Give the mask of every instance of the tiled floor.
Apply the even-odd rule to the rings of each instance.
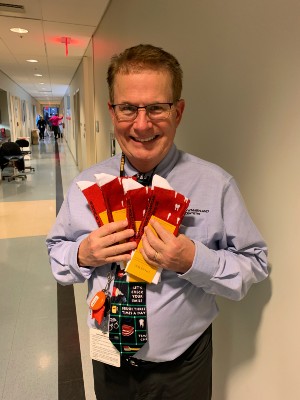
[[[1,226],[0,239],[31,236],[39,236],[46,235],[53,223],[55,216],[55,200],[35,200],[31,201],[22,201],[4,202],[0,203],[0,220],[4,222]],[[24,180],[21,184],[27,184]],[[13,183],[7,183],[10,185]]]
[[[0,188],[0,315],[1,322],[0,333],[0,400],[70,400],[77,397],[59,397],[58,382],[58,366],[61,361],[58,346],[57,284],[51,275],[45,243],[45,237],[55,219],[56,207],[55,143],[52,138],[48,138],[43,142],[33,146],[31,165],[35,167],[35,172],[28,172],[26,181],[1,181]],[[78,285],[74,287],[85,393],[86,400],[94,400],[91,364],[88,347],[88,330],[86,325],[87,307],[85,302],[86,290],[85,285]],[[64,193],[72,179],[78,172],[66,144],[60,139],[59,144],[60,162]],[[66,356],[71,358],[75,355],[70,353]]]

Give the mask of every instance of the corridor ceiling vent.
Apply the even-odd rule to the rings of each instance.
[[[0,3],[0,14],[2,15],[6,15],[18,13],[25,13],[25,9],[23,5],[14,4],[4,3]]]

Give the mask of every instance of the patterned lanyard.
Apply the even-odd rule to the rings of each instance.
[[[140,173],[139,171],[136,175],[137,181],[143,185],[144,186],[151,186],[153,177],[155,173],[157,166],[152,170],[152,174],[147,176],[145,173]],[[125,177],[125,155],[126,154],[122,153],[120,164],[120,177]]]

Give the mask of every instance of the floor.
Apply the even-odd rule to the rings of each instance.
[[[55,142],[53,137],[46,136],[45,140],[31,146],[32,153],[31,160],[27,160],[25,164],[35,167],[35,172],[27,172],[27,179],[8,182],[4,179],[0,183],[0,313],[1,324],[0,333],[0,400],[82,400],[94,400],[91,364],[88,345],[89,341],[86,321],[88,309],[85,302],[86,290],[85,284],[66,287],[59,286],[53,278],[50,270],[45,243],[46,236],[55,219],[56,214],[69,184],[78,171],[67,145],[62,138]]]

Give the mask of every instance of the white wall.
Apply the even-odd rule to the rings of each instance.
[[[93,46],[91,41],[86,51],[83,59],[84,85],[84,108],[87,112],[86,113],[84,131],[84,135],[86,142],[86,166],[93,165],[96,161],[95,129],[94,112],[94,82],[93,59]]]
[[[110,5],[95,35],[95,119],[99,121],[98,146],[98,159],[109,157],[109,133],[112,129],[107,109],[106,70],[110,56],[128,46],[146,42],[158,45],[173,53],[181,62],[184,72],[184,89],[183,96],[186,100],[186,111],[175,141],[180,148],[221,165],[236,177],[250,212],[269,245],[271,274],[270,279],[252,288],[248,296],[240,304],[219,299],[220,315],[214,325],[214,400],[280,400],[284,399],[295,400],[300,399],[300,385],[298,376],[300,348],[299,342],[300,332],[298,283],[300,279],[299,257],[298,252],[300,212],[299,208],[300,132],[300,49],[300,3],[292,0],[185,0],[154,0],[150,1],[126,0],[112,0]]]
[[[9,96],[13,96],[20,101],[26,101],[26,119],[24,124],[23,122],[20,108],[18,111],[18,115],[15,121],[19,124],[15,128],[15,132],[13,129],[13,123],[12,116],[9,112],[9,126],[4,126],[8,131],[9,135],[11,135],[12,140],[15,140],[17,136],[30,136],[31,130],[36,128],[35,121],[35,117],[33,114],[33,106],[36,106],[37,113],[40,113],[41,108],[39,103],[25,91],[13,81],[5,74],[0,70],[0,89],[6,91],[8,96],[8,107],[10,107],[10,101]]]
[[[87,48],[84,56],[80,63],[67,91],[64,101],[64,110],[66,130],[65,138],[68,143],[71,152],[78,165],[80,171],[88,167],[96,162],[95,130],[94,113],[94,98],[93,67],[93,47],[92,40]],[[67,116],[67,104],[66,97],[70,95],[71,115]],[[76,94],[79,100],[79,106],[77,111],[74,100]],[[79,125],[76,130],[76,118],[79,118]]]
[[[95,121],[99,128],[96,132],[96,141],[97,161],[100,161],[110,157],[110,135],[113,131],[113,126],[108,111],[108,92],[106,80],[106,71],[110,57],[115,48],[109,43],[105,42],[105,39],[103,40],[102,34],[104,27],[102,30],[102,23],[106,24],[107,19],[106,14],[100,25],[100,27],[93,38],[94,54],[94,74],[95,96]],[[108,10],[110,10],[109,6]],[[106,37],[106,33],[104,37]]]
[[[68,122],[69,128],[67,131],[67,136],[65,137],[68,143],[69,148],[76,162],[78,162],[78,159],[76,147],[79,144],[75,141],[81,139],[81,136],[78,131],[76,135],[75,123],[76,113],[74,107],[74,97],[78,90],[80,95],[83,91],[84,84],[83,75],[83,67],[81,62],[78,67],[76,72],[72,80],[67,92],[70,96],[71,114],[71,118]],[[79,112],[79,117],[81,122],[84,121],[85,117],[83,112]],[[81,98],[80,111],[83,110],[83,102]]]

